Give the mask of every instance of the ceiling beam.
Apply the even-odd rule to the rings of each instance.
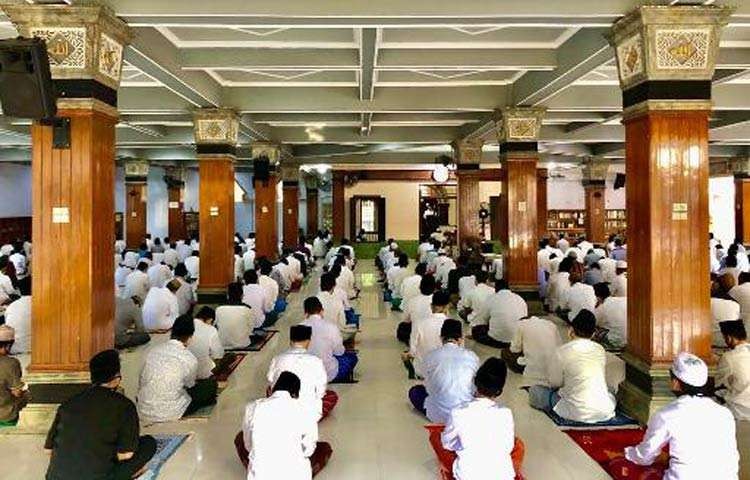
[[[226,70],[258,69],[269,70],[292,70],[296,71],[313,70],[357,70],[359,66],[358,52],[354,49],[321,50],[317,49],[285,49],[209,48],[181,50],[181,63],[184,70],[201,70],[205,69]]]
[[[375,66],[377,62],[378,54],[378,45],[380,33],[377,29],[371,28],[361,29],[360,66],[360,100],[367,101],[372,100],[374,96],[375,74]]]

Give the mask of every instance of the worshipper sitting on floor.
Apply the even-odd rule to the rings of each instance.
[[[345,256],[341,255],[336,258],[333,267],[340,266],[340,274],[337,278],[337,284],[347,295],[348,299],[354,299],[359,296],[359,291],[355,283],[355,278],[353,272],[347,264]]]
[[[401,299],[401,303],[400,307],[403,312],[408,308],[409,301],[420,294],[419,286],[423,277],[426,273],[427,265],[424,263],[418,263],[415,268],[413,276],[412,274],[403,279],[399,295]]]
[[[178,301],[179,315],[183,315],[191,313],[197,301],[192,285],[187,281],[188,273],[184,263],[178,263],[174,270],[174,279],[180,283],[180,288],[174,293]]]
[[[132,273],[136,266],[135,261],[131,259],[131,265],[124,261],[120,263],[115,270],[115,285],[118,290],[117,294],[123,295],[125,292],[126,283],[129,275]]]
[[[29,274],[27,267],[27,260],[22,242],[19,241],[14,243],[13,252],[9,256],[9,262],[13,264],[16,272],[16,276],[19,281],[27,277]]]
[[[15,332],[13,328],[7,325],[0,325],[0,427],[7,426],[11,426],[17,423],[20,411],[25,407],[29,399],[28,390],[22,379],[22,369],[19,360],[10,356],[15,339]]]
[[[391,301],[394,311],[400,311],[401,300],[400,295],[400,288],[404,278],[409,275],[408,266],[409,262],[408,255],[404,253],[400,253],[396,264],[387,272],[385,288],[389,290],[392,298]]]
[[[308,352],[311,343],[313,332],[311,327],[304,325],[295,325],[290,328],[290,348],[272,359],[267,376],[269,384],[269,392],[283,371],[288,371],[293,373],[300,379],[301,385],[299,397],[300,401],[317,422],[328,416],[335,406],[338,400],[338,395],[333,391],[327,390],[328,376],[324,364],[319,357]]]
[[[175,421],[202,408],[216,403],[218,386],[216,378],[197,379],[198,361],[187,347],[195,331],[193,317],[184,314],[176,319],[172,328],[170,340],[155,346],[147,352],[139,378],[138,411],[143,422],[150,423]]]
[[[717,398],[723,402],[730,410],[738,421],[745,421],[750,420],[750,344],[747,340],[746,328],[742,320],[720,322],[720,329],[729,350],[722,355],[719,362],[715,380]]]
[[[729,290],[729,296],[740,305],[740,314],[745,324],[746,328],[750,327],[750,273],[742,272],[739,276],[739,284]]]
[[[251,308],[254,320],[254,329],[267,328],[271,326],[266,321],[266,314],[274,309],[274,307],[267,295],[265,289],[259,285],[258,276],[256,270],[249,270],[244,273],[244,282],[242,300],[243,303]]]
[[[174,241],[168,244],[168,248],[165,249],[164,253],[163,262],[174,269],[180,261],[179,255],[177,251],[177,245]]]
[[[472,323],[481,310],[487,299],[496,292],[493,286],[489,285],[494,282],[486,271],[480,270],[474,273],[476,284],[466,295],[461,303],[461,307],[459,314],[462,318],[470,323]]]
[[[729,293],[735,285],[735,278],[729,273],[724,273],[711,285],[711,295],[710,306],[713,325],[712,346],[717,347],[724,347],[725,343],[720,328],[720,323],[724,321],[736,320],[741,318],[740,311],[740,305],[732,299]]]
[[[432,313],[432,300],[436,287],[435,281],[432,275],[425,274],[421,279],[419,285],[419,295],[411,298],[408,303],[404,312],[403,320],[398,324],[396,338],[408,346],[414,326],[415,322],[424,318],[429,317]]]
[[[439,288],[447,290],[448,288],[448,282],[450,273],[458,267],[452,258],[446,255],[437,267],[435,271],[435,276],[436,282]]]
[[[283,371],[279,376],[273,387],[270,396],[250,403],[245,408],[242,430],[235,438],[235,445],[239,458],[248,471],[248,480],[309,480],[324,468],[333,453],[330,444],[318,441],[318,425],[314,418],[302,407],[299,399],[301,387],[301,380],[293,372]]]
[[[116,349],[123,349],[130,348],[145,344],[150,341],[150,336],[146,331],[143,321],[143,315],[141,307],[141,302],[138,297],[124,298],[115,298],[115,326],[114,324],[115,335],[114,344]]]
[[[622,260],[618,260],[616,264],[615,276],[611,283],[610,289],[613,297],[627,297],[627,271],[628,265],[626,261]]]
[[[189,351],[196,357],[198,363],[196,379],[201,380],[211,377],[217,366],[216,361],[223,360],[225,353],[218,331],[214,326],[216,314],[214,310],[207,306],[203,306],[194,319],[194,334],[187,346]]]
[[[605,283],[599,283],[594,286],[595,293],[597,298],[597,305],[594,311],[597,327],[606,330],[606,334],[603,339],[607,346],[617,350],[622,349],[627,345],[627,297],[614,297],[610,295],[609,286]]]
[[[472,331],[472,337],[476,342],[496,348],[507,348],[514,336],[520,319],[528,316],[528,307],[523,298],[511,291],[506,280],[495,280],[495,294],[488,296],[484,303],[471,323]]]
[[[587,249],[585,254],[583,263],[588,269],[594,265],[598,265],[599,260],[603,258],[593,247]],[[595,282],[598,283],[600,282]]]
[[[614,241],[614,247],[610,253],[610,257],[616,261],[627,261],[627,250],[624,245],[622,238],[617,237]]]
[[[151,244],[150,251],[153,253],[164,253],[165,249],[160,238],[156,237],[153,241],[152,246]]]
[[[190,256],[183,260],[183,264],[184,263],[188,271],[190,279],[193,280],[199,279],[200,263],[200,254],[198,250],[193,250]]]
[[[452,303],[457,304],[460,297],[459,283],[461,279],[473,276],[474,272],[468,266],[469,259],[467,255],[461,254],[456,261],[456,267],[448,272],[446,286],[447,291],[451,296]]]
[[[345,343],[353,346],[358,328],[356,325],[349,325],[346,320],[345,307],[341,299],[333,293],[336,286],[336,277],[331,273],[325,273],[320,278],[320,291],[317,296],[323,306],[323,318],[338,328]]]
[[[149,278],[149,282],[152,287],[163,287],[171,280],[173,276],[172,271],[169,266],[164,263],[155,263],[151,265],[147,271],[147,274]]]
[[[139,419],[135,404],[122,393],[120,359],[116,350],[106,350],[95,355],[89,363],[92,386],[64,402],[58,409],[44,445],[45,450],[51,457],[46,476],[46,480],[87,479],[126,479],[137,478],[146,471],[147,464],[156,453],[157,443],[152,436],[140,436]]]
[[[31,320],[32,306],[32,298],[30,294],[30,285],[26,284],[22,284],[19,289],[21,296],[7,305],[4,315],[4,323],[14,329],[15,333],[15,341],[12,352],[14,354],[27,353],[31,351],[32,319]]]
[[[252,342],[252,337],[255,329],[256,321],[252,311],[252,308],[243,302],[243,286],[238,283],[230,283],[227,289],[227,303],[218,307],[215,312],[216,318],[216,326],[221,342],[225,349],[240,349],[248,347]]]
[[[243,277],[245,271],[243,257],[242,246],[235,244],[234,248],[233,281],[242,281]]]
[[[318,297],[308,297],[303,304],[305,319],[301,324],[310,327],[312,331],[312,336],[308,351],[322,360],[326,370],[328,382],[351,380],[358,361],[356,352],[346,350],[340,331],[336,326],[322,318],[323,306]]]
[[[172,280],[164,287],[152,287],[147,294],[143,303],[143,324],[147,332],[163,333],[172,328],[172,324],[179,315],[179,304],[176,294],[182,284],[176,280]]]
[[[355,311],[350,302],[349,297],[345,291],[340,287],[339,280],[341,276],[342,268],[341,264],[336,263],[329,269],[328,273],[334,276],[336,280],[336,284],[333,291],[334,295],[340,300],[344,307],[344,312],[347,325],[351,325],[359,328],[359,320]]]
[[[450,306],[450,298],[446,291],[437,291],[432,295],[431,314],[413,321],[408,351],[402,353],[402,360],[410,379],[417,377],[424,378],[424,360],[429,352],[441,347],[442,343],[440,332],[443,324],[447,318],[447,313]]]
[[[507,376],[507,367],[499,358],[489,358],[478,369],[473,381],[476,392],[473,399],[456,407],[451,411],[441,438],[442,444],[445,449],[456,452],[457,457],[452,466],[452,470],[455,480],[511,480],[521,478],[520,468],[522,464],[525,449],[522,441],[514,436],[514,422],[512,410],[497,402],[504,389]]]
[[[257,261],[259,268],[255,271],[259,272],[258,279],[258,283],[264,290],[269,304],[273,306],[273,310],[266,313],[266,321],[271,325],[275,324],[283,310],[285,303],[282,305],[278,302],[279,298],[279,285],[271,276],[273,269],[273,264],[264,257]]]
[[[243,263],[243,267],[244,271],[256,269],[255,265],[256,253],[254,249],[249,248],[243,253],[242,257]]]
[[[567,305],[563,302],[567,297],[567,293],[570,288],[570,273],[575,264],[576,260],[570,257],[566,257],[561,259],[550,279],[549,289],[545,301],[550,312],[558,312],[567,309]]]
[[[125,287],[122,293],[122,298],[128,298],[137,297],[144,300],[148,294],[151,287],[150,281],[147,273],[149,266],[147,262],[143,261],[139,261],[135,270],[130,273],[127,277]]]
[[[534,408],[548,412],[553,412],[565,419],[585,423],[595,423],[610,420],[615,414],[616,400],[608,390],[605,373],[606,361],[606,353],[602,346],[590,340],[595,330],[595,318],[593,313],[583,309],[573,320],[569,331],[570,341],[557,348],[547,365],[548,375],[548,386],[534,384],[529,390],[529,403]]]
[[[464,344],[461,321],[448,319],[443,322],[440,328],[440,335],[443,345],[427,354],[423,360],[424,385],[413,386],[408,392],[408,396],[415,409],[425,415],[432,423],[446,423],[453,409],[472,400],[474,392],[473,383],[474,375],[479,367],[479,359],[475,353],[465,348]]]
[[[583,279],[583,265],[576,263],[571,270],[569,278],[571,286],[567,291],[565,298],[563,299],[563,303],[567,308],[568,312],[566,318],[571,319],[575,317],[580,311],[585,309],[593,312],[596,306],[596,295],[592,286],[581,282]]]
[[[729,409],[719,405],[707,396],[708,369],[703,360],[693,354],[682,352],[676,356],[670,369],[671,391],[678,398],[651,415],[642,443],[624,449],[625,459],[639,465],[653,465],[662,454],[663,447],[669,446],[669,465],[663,476],[664,480],[693,479],[738,479],[739,456],[735,433],[736,428],[735,421]]]
[[[593,286],[600,283],[604,282],[604,280],[600,264],[598,262],[591,263],[587,268],[584,275],[583,282],[588,285]]]
[[[515,334],[509,348],[502,350],[502,356],[508,367],[512,369],[517,373],[523,373],[523,386],[540,385],[548,386],[548,380],[547,371],[550,357],[562,343],[557,325],[546,319],[532,316],[520,320]]]

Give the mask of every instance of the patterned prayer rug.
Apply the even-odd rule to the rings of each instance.
[[[550,419],[562,430],[595,430],[599,429],[608,430],[636,429],[640,430],[641,427],[637,421],[618,411],[614,418],[606,421],[594,423],[585,423],[569,420],[561,417],[554,412],[545,412]]]
[[[157,449],[155,454],[148,464],[148,470],[137,479],[139,480],[153,480],[157,478],[161,469],[168,460],[179,448],[190,435],[186,434],[176,434],[172,435],[153,435],[157,443]]]
[[[265,346],[278,332],[278,330],[266,330],[266,334],[265,337],[253,341],[249,346],[241,348],[235,349],[227,349],[228,352],[240,353],[245,352],[257,352],[262,350]]]
[[[233,355],[230,361],[223,364],[222,365],[219,371],[215,373],[215,377],[220,386],[225,386],[228,380],[229,376],[233,373],[243,360],[247,357],[247,353],[230,353],[229,355]]]

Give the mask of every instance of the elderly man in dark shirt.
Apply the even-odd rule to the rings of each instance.
[[[90,362],[92,386],[67,401],[60,406],[45,443],[45,450],[52,456],[46,476],[46,480],[64,480],[74,478],[80,480],[125,480],[133,478],[145,472],[147,463],[155,454],[157,445],[155,439],[149,436],[139,436],[139,419],[134,403],[118,391],[121,380],[119,354],[114,350],[107,350],[95,355]]]

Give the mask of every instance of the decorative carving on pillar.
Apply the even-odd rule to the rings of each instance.
[[[227,109],[211,108],[213,109],[199,109],[194,111],[194,132],[198,155],[229,155],[233,157],[236,155],[236,147],[238,139],[239,121],[239,115],[233,110]]]
[[[627,362],[626,379],[619,392],[621,402],[627,412],[644,422],[654,410],[670,400],[668,367],[675,354],[689,350],[710,363],[715,360],[711,352],[712,331],[710,309],[709,259],[703,242],[684,242],[685,238],[707,235],[709,226],[708,203],[708,118],[711,107],[711,86],[721,29],[727,22],[732,8],[712,6],[642,6],[619,20],[612,28],[609,39],[615,48],[623,101],[626,140],[628,260],[628,347],[623,357]]]
[[[452,144],[456,164],[458,217],[458,231],[459,245],[463,245],[469,242],[473,243],[481,239],[481,226],[479,216],[480,205],[479,182],[479,174],[483,142],[479,140],[459,140]]]
[[[284,246],[290,247],[298,244],[299,236],[299,178],[300,174],[298,162],[290,161],[285,161],[281,166],[281,176],[283,183],[283,242]]]

